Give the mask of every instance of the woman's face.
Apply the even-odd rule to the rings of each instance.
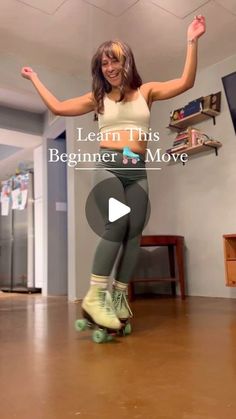
[[[122,81],[122,71],[123,67],[121,62],[117,59],[114,57],[115,58],[110,58],[104,53],[103,52],[102,58],[101,67],[104,78],[108,81],[111,86],[116,87],[120,86]]]

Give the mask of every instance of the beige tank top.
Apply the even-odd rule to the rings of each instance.
[[[104,114],[98,114],[98,121],[99,131],[102,133],[111,131],[122,130],[126,130],[131,128],[136,129],[140,129],[144,132],[148,133],[149,129],[150,121],[150,111],[146,101],[139,89],[138,90],[138,95],[137,99],[131,101],[123,102],[116,102],[108,98],[108,95],[104,96]]]

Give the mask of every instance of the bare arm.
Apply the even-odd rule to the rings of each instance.
[[[59,102],[55,113],[56,115],[67,116],[78,116],[94,111],[94,106],[93,97],[91,92],[87,93],[87,94],[74,98]]]
[[[184,69],[181,77],[179,78],[164,82],[154,82],[146,83],[147,87],[149,88],[151,100],[154,101],[168,99],[176,96],[193,87],[195,79],[196,74],[197,62],[197,39],[194,43],[188,44],[187,51],[186,59]]]
[[[78,97],[63,101],[59,101],[44,85],[39,79],[36,73],[32,69],[28,67],[24,67],[21,72],[22,76],[30,80],[33,84],[39,94],[46,105],[55,115],[68,116],[77,116],[85,114],[94,111],[94,105],[92,93],[90,92],[84,95]]]
[[[183,72],[180,78],[175,79],[165,82],[151,82],[145,84],[149,92],[149,96],[152,101],[167,99],[174,97],[193,87],[196,75],[197,62],[198,39],[205,31],[205,20],[202,16],[194,19],[188,29],[188,43],[185,63]]]

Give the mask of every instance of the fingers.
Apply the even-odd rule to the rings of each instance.
[[[33,71],[32,68],[28,67],[23,67],[22,70],[23,71],[27,73],[29,73]]]
[[[23,67],[21,71],[21,73],[25,75],[29,75],[33,73],[34,72],[32,68],[28,67]]]
[[[21,75],[25,78],[28,79],[32,79],[30,78],[34,75],[32,74],[36,74],[32,68],[30,67],[22,67],[21,71]]]
[[[196,15],[194,18],[194,20],[202,21],[206,19],[205,18],[203,15]]]

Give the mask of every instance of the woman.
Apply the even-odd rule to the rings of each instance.
[[[143,83],[137,71],[132,51],[127,45],[119,41],[111,41],[103,43],[98,49],[92,60],[92,72],[93,80],[92,91],[82,96],[68,100],[60,101],[53,96],[40,81],[34,71],[28,67],[22,68],[22,76],[31,81],[47,106],[54,114],[64,116],[77,116],[91,112],[95,112],[98,118],[99,129],[102,136],[100,144],[100,158],[96,165],[95,178],[95,183],[100,183],[104,180],[112,180],[113,197],[124,201],[130,206],[138,206],[138,216],[123,217],[115,222],[110,222],[107,218],[106,188],[99,188],[95,197],[99,208],[104,218],[105,230],[96,250],[92,270],[90,288],[82,303],[83,315],[92,322],[109,329],[120,329],[123,322],[127,322],[132,314],[126,298],[128,283],[133,271],[137,260],[140,236],[145,220],[147,205],[147,199],[137,197],[137,184],[143,190],[148,192],[148,188],[144,157],[147,142],[142,141],[149,129],[150,113],[151,106],[154,101],[173,98],[194,86],[197,63],[197,49],[198,39],[205,31],[205,18],[199,14],[188,27],[187,36],[187,54],[183,72],[180,78],[164,82],[155,82]],[[122,249],[116,272],[111,298],[107,289],[108,279],[112,269],[121,245]],[[104,153],[112,154],[116,153],[116,161],[108,162],[103,159]],[[136,165],[134,170],[128,170],[133,165],[131,158],[135,158]],[[128,163],[124,168],[124,154]]]

